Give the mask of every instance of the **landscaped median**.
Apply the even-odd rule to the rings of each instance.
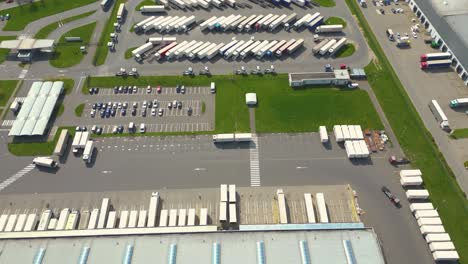
[[[317,131],[320,125],[326,125],[330,130],[333,125],[345,123],[358,124],[365,128],[382,129],[383,126],[366,92],[362,90],[341,89],[333,87],[311,87],[300,89],[292,89],[288,83],[288,78],[286,74],[279,75],[251,76],[228,75],[207,77],[203,76],[192,77],[174,76],[141,76],[137,78],[103,77],[89,77],[81,91],[88,93],[88,87],[110,88],[121,85],[152,86],[173,87],[178,84],[188,86],[209,86],[210,82],[215,82],[217,88],[215,108],[215,133],[236,132],[250,132],[248,108],[245,103],[245,94],[251,92],[257,93],[259,103],[256,109],[256,127],[258,132],[266,133],[271,132],[294,132]]]
[[[36,20],[72,9],[96,2],[96,0],[41,0],[11,8],[0,11],[0,15],[10,14],[10,19],[6,23],[3,29],[5,31],[19,31],[23,29],[30,23]]]
[[[450,135],[451,138],[456,139],[468,138],[468,128],[464,128],[462,129],[455,129]]]
[[[407,157],[411,160],[414,167],[420,169],[423,173],[424,184],[430,193],[431,201],[437,209],[442,220],[445,228],[454,243],[460,257],[460,263],[468,263],[468,229],[466,223],[468,216],[468,205],[465,194],[460,189],[453,174],[442,155],[437,148],[431,135],[427,130],[412,103],[398,77],[384,53],[359,7],[358,2],[354,0],[346,0],[347,4],[358,20],[370,47],[375,55],[375,60],[365,68],[369,82],[377,97],[392,127],[395,134]]]
[[[75,116],[80,117],[81,117],[84,110],[85,104],[83,103],[79,105],[75,108]]]
[[[38,31],[34,37],[34,38],[39,39],[44,39],[48,37],[50,33],[54,31],[59,28],[60,24],[66,24],[71,22],[77,20],[84,18],[91,15],[97,11],[91,11],[82,14],[66,18],[67,19],[60,20],[52,23],[44,27]]]
[[[45,142],[30,142],[24,143],[14,142],[8,144],[8,149],[11,154],[18,156],[49,156],[53,154],[53,151],[61,133],[62,129],[68,129],[68,130],[72,138],[74,135],[74,127],[60,127],[56,133],[53,140]]]

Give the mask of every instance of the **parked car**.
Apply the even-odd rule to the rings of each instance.
[[[395,166],[400,165],[409,164],[410,162],[407,158],[403,157],[399,158],[395,156],[390,156],[388,160],[390,164]]]
[[[134,85],[132,91],[133,89],[133,93],[137,93],[137,87],[135,86]]]
[[[170,109],[172,109],[172,102],[168,102],[167,107]]]
[[[181,101],[177,101],[177,108],[182,109],[182,102]]]
[[[192,107],[187,107],[187,113],[190,117],[191,116],[193,111]]]
[[[96,110],[92,109],[94,110],[91,110],[90,115],[93,119],[94,118],[96,113]]]
[[[184,94],[185,94],[186,91],[185,86],[182,86],[181,89],[181,93]]]
[[[152,109],[151,110],[151,114],[152,116],[156,116],[156,109],[154,108]]]
[[[146,109],[143,109],[141,113],[142,117],[146,117]]]
[[[159,107],[159,103],[157,99],[154,99],[153,102],[153,108],[158,108]]]
[[[114,86],[114,90],[113,88],[114,94],[118,94],[119,92],[119,88],[116,86]]]
[[[386,186],[382,186],[381,189],[388,198],[393,203],[397,206],[399,207],[400,205],[400,201]]]
[[[122,109],[121,111],[121,115],[124,116],[126,116],[126,109]]]
[[[147,94],[150,94],[152,90],[151,86],[148,85],[147,89],[146,90]]]
[[[164,111],[163,107],[162,109],[161,107],[158,111],[158,115],[161,116],[163,115]]]
[[[137,112],[138,111],[134,108],[133,107],[131,114],[132,116],[136,116]]]
[[[157,86],[157,90],[156,88],[157,92],[157,93],[161,93],[162,90],[160,86]]]
[[[181,87],[182,86],[178,85],[176,87],[176,93],[180,93],[181,89]]]

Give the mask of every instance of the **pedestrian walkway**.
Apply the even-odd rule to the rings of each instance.
[[[259,163],[259,155],[258,148],[259,150],[258,139],[255,133],[252,136],[252,140],[250,143],[250,167],[251,185],[252,187],[256,187],[261,186],[260,170]]]
[[[27,69],[23,69],[20,74],[19,73],[18,79],[24,79],[25,78],[28,71]]]
[[[31,171],[35,168],[35,166],[34,164],[30,164],[20,171],[4,181],[5,182],[0,183],[0,191],[1,191],[5,188]]]
[[[2,123],[2,127],[9,127],[13,126],[13,124],[15,120],[4,120]]]
[[[15,97],[14,100],[14,102],[18,102],[23,103],[26,98],[27,97]]]

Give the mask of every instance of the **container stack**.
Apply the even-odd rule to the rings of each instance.
[[[344,144],[347,156],[349,159],[356,158],[367,158],[370,156],[370,152],[364,139],[364,135],[362,129],[360,125],[335,125],[333,128],[334,133],[336,142],[344,142]]]

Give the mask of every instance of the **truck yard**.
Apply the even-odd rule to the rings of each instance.
[[[44,7],[25,9],[17,5],[38,6],[34,3],[0,3],[0,46],[6,55],[0,66],[0,96],[2,117],[0,129],[0,235],[3,249],[0,262],[25,261],[57,263],[58,256],[69,261],[100,262],[96,249],[105,244],[105,236],[111,236],[122,243],[112,261],[122,257],[125,263],[150,261],[153,255],[172,263],[194,258],[196,254],[184,247],[184,243],[203,237],[202,260],[209,255],[215,263],[238,263],[242,259],[227,253],[213,237],[221,237],[230,244],[235,235],[251,241],[256,250],[244,256],[243,263],[276,262],[272,255],[272,244],[285,245],[287,240],[278,236],[268,238],[262,232],[297,233],[299,254],[275,258],[280,262],[323,263],[333,261],[317,253],[317,243],[324,243],[323,250],[340,263],[434,263],[466,261],[466,233],[460,217],[466,214],[462,192],[467,190],[465,136],[468,92],[455,54],[434,37],[434,32],[414,16],[413,2],[379,1],[221,0],[101,1],[77,0],[75,7],[58,8],[56,13],[49,7],[51,0],[44,0]],[[142,236],[156,240],[165,248],[143,253]],[[52,67],[49,61],[66,59],[74,53],[74,66]],[[15,257],[14,241],[34,245],[21,256]],[[78,246],[68,257],[53,248],[52,238],[66,248]],[[80,29],[92,24],[93,28],[82,40]],[[360,232],[363,240],[359,243],[347,236]],[[25,29],[11,30],[22,23]],[[32,39],[40,31],[42,39]],[[14,8],[23,9],[21,17]],[[178,241],[183,248],[177,253]]]

